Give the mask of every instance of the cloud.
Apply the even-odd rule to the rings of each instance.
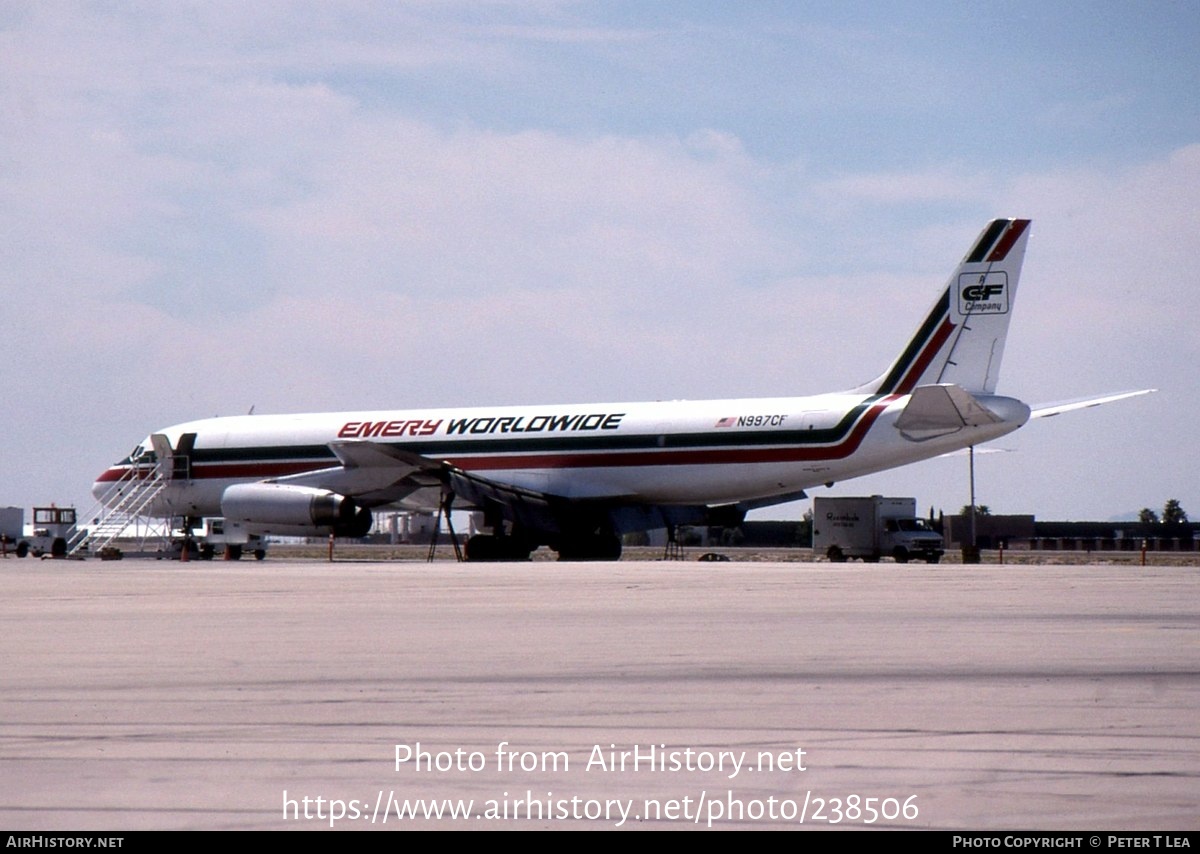
[[[0,33],[0,246],[0,288],[11,323],[0,343],[10,399],[34,402],[6,433],[2,466],[12,485],[56,480],[63,493],[153,427],[215,413],[497,402],[794,394],[852,386],[878,373],[904,344],[950,270],[984,222],[995,215],[1033,216],[1034,232],[1001,385],[1035,401],[1148,384],[1191,388],[1198,319],[1188,279],[1197,248],[1200,145],[1017,169],[979,151],[903,156],[882,124],[870,158],[842,157],[840,147],[861,145],[778,106],[793,98],[826,99],[803,73],[771,89],[762,70],[764,134],[788,141],[785,155],[767,155],[699,90],[714,77],[743,103],[747,96],[720,27],[603,26],[571,20],[571,7],[490,8],[482,23],[454,4],[393,7],[344,22],[327,6],[206,6],[170,11],[37,4],[7,18]],[[512,110],[477,107],[498,92],[538,99],[579,94],[564,113]],[[1195,405],[1164,394],[1154,429],[1186,436]],[[1086,413],[1048,445],[1057,454],[1103,421]],[[25,449],[43,446],[51,438],[63,474],[49,474]],[[576,93],[558,91],[608,63],[622,70]],[[782,46],[761,27],[742,41],[771,59]],[[648,87],[687,104],[660,123]],[[880,37],[869,28],[847,35],[851,48],[869,49]],[[689,56],[692,35],[706,46],[698,67]],[[559,56],[574,45],[613,53]],[[880,93],[857,93],[856,112]],[[613,112],[628,100],[637,116]],[[884,61],[904,64],[899,46]],[[594,95],[610,112],[590,110]]]
[[[678,286],[686,275],[690,288],[710,287],[713,272],[728,267],[728,258],[761,249],[762,238],[755,233],[755,201],[736,179],[737,163],[711,154],[699,162],[677,139],[581,138],[539,131],[505,134],[467,127],[448,133],[411,121],[377,117],[349,127],[314,159],[310,190],[297,200],[248,212],[247,218],[262,230],[274,263],[286,269],[290,288],[323,290],[333,281],[348,289],[484,293],[512,287],[544,290],[601,283],[626,294],[652,281],[659,287]]]
[[[1017,177],[1007,195],[1012,208],[1019,206],[1035,218],[1033,243],[1027,269],[1037,286],[1022,294],[1022,310],[1030,311],[1024,334],[1035,334],[1045,342],[1040,358],[1065,366],[1063,373],[1089,375],[1122,385],[1161,384],[1164,380],[1185,387],[1191,383],[1181,366],[1200,355],[1194,330],[1200,323],[1200,306],[1190,297],[1189,272],[1200,249],[1200,211],[1194,201],[1200,197],[1200,145],[1189,145],[1149,161],[1113,169],[1078,169]],[[1065,327],[1075,334],[1062,335]]]
[[[833,203],[847,198],[858,206],[867,205],[888,205],[939,202],[960,203],[977,200],[991,190],[996,177],[978,173],[972,174],[945,165],[929,170],[849,175],[839,178],[820,182],[815,190]]]

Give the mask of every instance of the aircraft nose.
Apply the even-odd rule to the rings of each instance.
[[[120,475],[115,468],[109,468],[100,474],[94,482],[91,492],[94,498],[98,501],[102,501],[105,496],[111,488],[114,480]]]

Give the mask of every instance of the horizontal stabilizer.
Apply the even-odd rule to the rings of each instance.
[[[967,427],[975,427],[1002,422],[1002,418],[989,410],[967,391],[956,385],[955,384],[921,386],[914,390],[906,407],[894,424],[904,437],[912,441],[923,441],[952,433]]]
[[[1041,418],[1054,416],[1066,412],[1097,406],[1108,403],[1156,392],[1158,389],[1143,389],[1139,390],[1120,392],[1099,396],[1036,406],[1032,410],[1030,418]]]

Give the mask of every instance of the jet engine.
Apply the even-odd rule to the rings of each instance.
[[[358,506],[354,499],[324,489],[273,483],[253,483],[228,486],[222,495],[221,508],[224,518],[263,528],[267,532],[301,536],[316,533],[359,538],[367,534],[373,522],[370,510]]]

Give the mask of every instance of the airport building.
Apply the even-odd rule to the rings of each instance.
[[[1038,521],[1031,515],[998,515],[985,514],[976,516],[976,545],[985,550],[1002,548],[1047,551],[1061,550],[1080,551],[1139,551],[1144,547],[1150,551],[1195,551],[1200,543],[1200,523],[1187,522],[1172,524],[1129,521],[1107,522]],[[970,521],[965,515],[944,516],[942,532],[948,548],[961,548],[969,539]]]

